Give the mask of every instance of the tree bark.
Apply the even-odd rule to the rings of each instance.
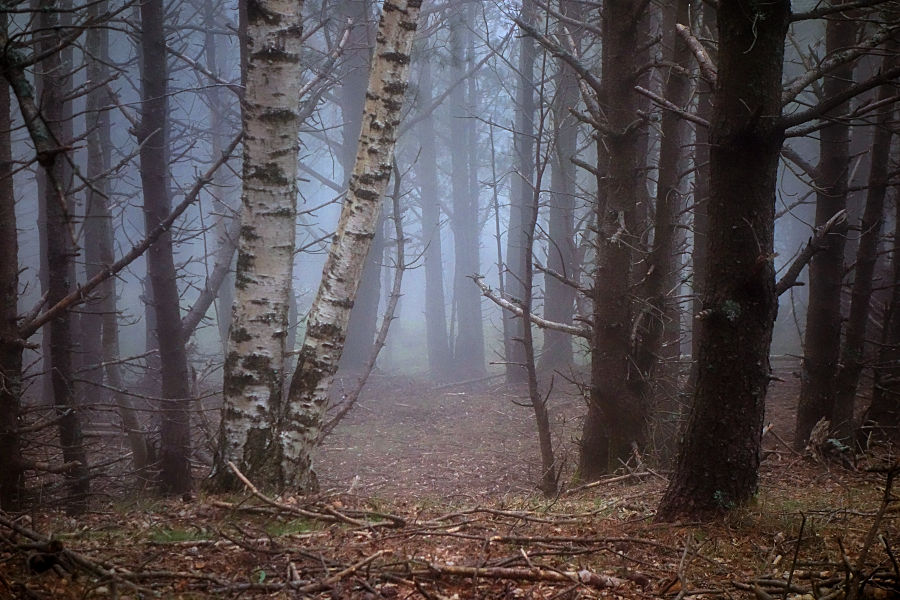
[[[379,24],[375,52],[369,79],[363,123],[355,165],[333,243],[329,251],[320,285],[307,320],[306,336],[300,351],[279,431],[282,448],[282,471],[285,486],[295,489],[314,490],[318,486],[312,459],[327,404],[329,390],[343,347],[350,313],[381,210],[382,199],[391,174],[391,161],[408,79],[411,45],[421,5],[420,0],[393,2],[388,0],[383,7]]]
[[[167,494],[182,494],[190,491],[192,484],[190,466],[190,390],[186,352],[181,327],[180,300],[173,254],[172,231],[165,231],[147,251],[147,268],[156,322],[155,330],[159,349],[161,378],[160,467],[160,490]],[[168,156],[168,126],[167,53],[164,29],[164,4],[162,0],[148,0],[140,5],[141,29],[141,122],[137,134],[140,150],[140,171],[144,202],[145,229],[148,235],[169,215],[171,208]]]
[[[719,67],[715,92],[713,117],[709,132],[710,154],[709,250],[706,266],[707,278],[703,299],[703,322],[699,343],[699,369],[692,408],[676,467],[658,510],[658,520],[701,517],[721,512],[747,501],[756,490],[765,399],[769,376],[769,347],[777,309],[773,263],[774,206],[778,159],[784,135],[776,120],[781,110],[781,82],[785,39],[790,17],[789,0],[761,3],[748,0],[736,0],[718,5]]]
[[[833,421],[836,376],[840,353],[842,319],[841,310],[841,292],[844,270],[845,231],[838,231],[826,237],[826,246],[811,259],[809,267],[809,295],[801,376],[801,388],[796,420],[794,446],[798,449],[804,448],[814,425],[821,417]],[[820,132],[820,156],[815,176],[816,188],[816,204],[815,227],[821,227],[836,213],[846,208],[848,177],[850,165],[850,126],[846,123],[834,122]],[[831,56],[852,47],[856,42],[856,23],[848,19],[829,19],[826,24],[825,37],[826,55]],[[822,86],[824,97],[829,98],[844,91],[852,84],[854,62],[847,62],[825,77]],[[832,114],[843,115],[849,107],[849,100],[834,108]]]
[[[231,460],[244,472],[253,473],[256,484],[278,490],[291,475],[283,470],[281,441],[275,429],[285,408],[282,393],[285,378],[284,361],[295,239],[297,163],[299,148],[302,28],[302,4],[291,0],[269,0],[248,5],[246,42],[248,53],[242,114],[244,135],[242,222],[238,254],[233,322],[225,364],[224,403],[216,481],[221,488],[234,488],[241,485],[224,463]],[[269,83],[278,80],[277,90]]]

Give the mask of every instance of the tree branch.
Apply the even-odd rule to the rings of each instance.
[[[529,321],[535,325],[542,328],[555,330],[575,336],[590,339],[592,333],[590,328],[584,328],[557,322],[547,320],[533,314],[529,314]],[[519,317],[523,317],[524,312],[521,307],[510,301],[500,297],[483,281],[484,277],[481,275],[475,275],[471,277],[481,290],[484,296],[505,310],[510,312]]]
[[[799,285],[796,280],[804,268],[814,255],[826,247],[825,239],[828,235],[846,227],[847,223],[847,210],[841,210],[836,213],[808,240],[807,244],[790,266],[784,276],[776,283],[775,292],[778,297],[792,287]]]

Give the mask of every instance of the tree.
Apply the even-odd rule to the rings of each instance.
[[[708,248],[698,362],[698,374],[690,415],[675,470],[658,510],[658,519],[692,518],[719,512],[746,501],[756,490],[765,395],[769,379],[769,348],[777,307],[772,259],[774,235],[774,201],[778,162],[784,133],[778,118],[781,112],[781,82],[785,38],[790,20],[790,1],[762,2],[739,0],[718,5],[719,57],[713,116],[708,133],[710,148],[710,184]]]
[[[265,487],[280,487],[291,475],[283,471],[281,445],[275,428],[285,410],[282,392],[285,383],[284,362],[294,249],[297,188],[297,163],[299,147],[302,31],[301,3],[285,0],[269,0],[248,5],[246,39],[248,52],[242,113],[244,141],[242,220],[238,254],[234,311],[225,364],[224,403],[221,424],[217,485],[228,488],[240,485],[225,465],[231,460]]]
[[[844,272],[845,231],[837,231],[827,237],[825,247],[812,258],[809,268],[809,298],[802,365],[801,388],[794,439],[795,448],[802,449],[806,445],[811,430],[820,418],[832,419],[835,406],[835,375],[838,369],[842,327],[841,294]],[[820,159],[814,174],[816,193],[815,227],[821,227],[833,216],[846,207],[850,160],[850,125],[847,121],[833,123],[821,130],[819,146]],[[856,45],[856,23],[849,19],[828,19],[825,29],[825,60]],[[821,89],[825,97],[833,97],[852,85],[854,63],[848,61],[825,76]],[[845,114],[849,107],[849,99],[833,109],[833,114]]]
[[[312,456],[327,405],[329,388],[343,348],[349,316],[380,215],[382,200],[391,175],[391,162],[407,84],[411,46],[421,4],[420,0],[408,0],[399,2],[386,2],[383,7],[376,37],[376,46],[369,78],[363,122],[355,164],[333,242],[330,248],[317,294],[307,318],[306,335],[302,345],[279,429],[281,443],[281,470],[284,484],[295,489],[314,490],[318,484],[312,462]]]
[[[423,105],[429,109],[418,128],[421,151],[415,166],[419,187],[419,203],[421,207],[422,240],[424,245],[425,297],[425,322],[429,369],[433,377],[442,380],[449,378],[452,371],[452,357],[448,338],[443,275],[443,239],[439,195],[437,154],[434,118],[430,111],[431,95],[433,86],[430,62],[424,59],[420,72],[420,99]]]
[[[884,204],[888,185],[891,142],[893,134],[891,123],[895,113],[894,85],[883,85],[879,90],[876,102],[886,104],[877,118],[871,149],[867,196],[864,213],[860,223],[861,234],[858,247],[851,296],[851,304],[840,355],[840,365],[835,376],[834,408],[831,416],[836,432],[844,438],[850,438],[854,431],[853,422],[856,395],[860,376],[865,363],[865,350],[866,334],[873,288],[873,281],[884,214]],[[895,38],[887,46],[887,53],[883,60],[883,70],[888,71],[898,63],[897,52],[900,48]]]
[[[577,186],[575,165],[572,159],[577,154],[578,131],[577,119],[571,114],[570,109],[578,104],[579,95],[577,74],[563,59],[557,59],[556,91],[553,101],[553,119],[555,130],[553,138],[554,152],[551,161],[551,180],[549,200],[547,266],[550,271],[561,274],[565,278],[574,279],[576,275],[574,218]],[[549,275],[545,279],[544,318],[551,321],[572,324],[576,288],[564,281]],[[541,353],[540,368],[549,370],[567,367],[573,360],[571,336],[555,330],[549,330],[544,333],[544,342]],[[565,0],[560,4],[561,12],[575,21],[581,21],[583,10],[577,1]],[[572,43],[577,52],[580,47],[581,30],[574,29]]]
[[[10,511],[18,509],[24,499],[24,465],[19,434],[20,400],[22,388],[22,356],[24,345],[18,334],[18,305],[19,287],[18,238],[13,180],[13,165],[11,137],[11,103],[9,82],[5,70],[0,83],[0,453],[4,458],[4,468],[0,470],[0,510]],[[9,20],[7,14],[0,14],[0,31],[5,37]]]
[[[645,438],[648,412],[646,403],[635,384],[631,338],[632,307],[630,287],[633,249],[636,245],[636,208],[643,169],[638,150],[639,132],[644,123],[636,112],[635,79],[638,69],[634,50],[645,43],[645,32],[642,27],[644,4],[615,0],[605,4],[603,14],[602,80],[596,91],[598,112],[603,114],[602,120],[593,119],[598,135],[598,157],[606,162],[596,170],[606,174],[600,184],[602,192],[595,205],[597,228],[597,262],[593,276],[593,336],[591,340],[591,385],[587,416],[584,423],[578,466],[579,477],[587,481],[594,480],[613,469],[631,456],[633,445],[642,446]]]
[[[484,336],[480,296],[476,287],[471,284],[470,276],[480,271],[479,216],[479,198],[477,186],[477,146],[474,120],[466,112],[473,110],[474,97],[471,78],[463,86],[467,64],[472,62],[472,30],[474,23],[474,12],[472,3],[460,3],[449,19],[451,73],[455,82],[450,91],[449,104],[450,111],[449,138],[452,205],[451,220],[454,248],[453,299],[456,328],[456,337],[453,344],[453,365],[457,376],[478,377],[484,374],[485,366]],[[476,185],[471,184],[474,177]]]
[[[514,171],[510,188],[510,208],[507,238],[505,286],[506,292],[516,299],[521,299],[525,293],[523,280],[526,264],[531,262],[531,248],[526,246],[526,230],[531,219],[535,157],[534,130],[535,101],[534,96],[534,66],[536,55],[535,43],[531,35],[523,35],[519,38],[515,101],[515,129],[513,134],[514,156]],[[523,345],[523,330],[527,325],[513,314],[504,314],[504,335],[507,384],[526,381],[525,356]],[[519,18],[528,26],[534,27],[535,7],[531,0],[524,0]]]
[[[69,295],[74,288],[74,262],[76,243],[74,237],[73,202],[68,190],[72,170],[63,155],[71,137],[65,135],[64,127],[71,128],[71,107],[65,100],[71,89],[71,65],[63,63],[61,49],[67,45],[63,40],[59,7],[53,0],[42,1],[38,21],[39,29],[55,32],[43,38],[37,50],[48,55],[41,64],[40,86],[42,114],[50,135],[49,143],[56,146],[52,155],[41,162],[46,180],[43,186],[47,225],[45,230],[47,259],[47,301],[51,306]],[[59,314],[44,332],[49,335],[49,359],[54,406],[59,416],[58,428],[64,463],[71,466],[65,474],[69,490],[65,509],[72,515],[86,510],[90,484],[87,458],[82,429],[83,414],[77,404],[74,390],[73,339],[74,318],[70,312]]]
[[[165,493],[182,494],[190,491],[192,484],[190,465],[190,422],[189,409],[191,398],[186,350],[181,327],[180,298],[174,261],[172,232],[166,230],[150,248],[147,257],[147,272],[150,285],[160,359],[162,390],[160,433],[160,489]],[[164,28],[165,10],[163,0],[149,0],[140,4],[141,28],[141,115],[137,138],[140,148],[140,173],[144,207],[145,231],[148,236],[171,212],[171,193],[169,177],[167,52]]]

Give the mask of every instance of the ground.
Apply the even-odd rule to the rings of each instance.
[[[198,493],[191,499],[157,500],[148,494],[96,502],[96,510],[76,520],[50,511],[34,511],[15,520],[0,512],[0,598],[208,598],[518,598],[787,597],[788,592],[823,597],[849,582],[863,581],[862,598],[900,597],[894,541],[900,538],[893,504],[882,505],[887,474],[867,471],[868,467],[890,464],[890,459],[867,454],[854,469],[793,452],[789,447],[797,385],[788,368],[771,392],[760,490],[754,502],[710,523],[655,524],[654,511],[664,488],[666,471],[635,460],[600,484],[576,490],[570,482],[583,399],[574,391],[558,384],[552,399],[557,448],[565,463],[563,481],[571,490],[549,501],[536,492],[538,457],[531,410],[515,404],[522,399],[491,382],[437,389],[412,380],[374,379],[369,393],[326,442],[318,465],[324,493],[314,498],[253,496],[250,492],[226,497]],[[50,565],[43,574],[27,568],[33,566]],[[50,533],[63,549],[46,542]]]

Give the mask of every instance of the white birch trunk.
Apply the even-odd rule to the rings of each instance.
[[[223,487],[234,486],[232,475],[223,465],[232,460],[262,486],[281,487],[285,475],[280,469],[280,453],[273,427],[282,411],[283,369],[295,235],[297,184],[298,136],[300,127],[302,0],[258,0],[249,4],[247,23],[248,60],[243,107],[243,174],[242,215],[232,327],[227,345],[218,480]]]
[[[377,32],[375,52],[371,67],[362,127],[356,159],[335,237],[326,262],[319,288],[308,317],[306,331],[280,429],[282,449],[282,470],[287,476],[285,484],[310,492],[318,487],[312,463],[312,454],[324,417],[329,389],[343,348],[350,313],[381,210],[381,202],[391,175],[391,164],[409,71],[410,51],[422,0],[385,0]]]

